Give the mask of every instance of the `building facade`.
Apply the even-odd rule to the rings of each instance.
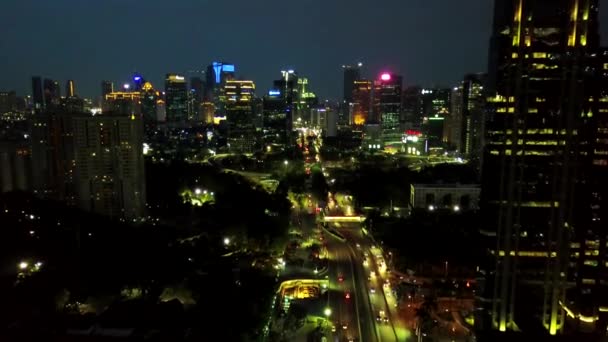
[[[77,115],[72,118],[74,143],[76,203],[79,208],[106,216],[128,220],[134,220],[142,218],[144,214],[146,197],[143,152],[143,126],[141,116],[137,115],[103,114],[94,116],[86,115]]]
[[[486,308],[488,320],[476,320],[502,332],[509,330],[544,330],[551,335],[583,330],[593,330],[605,334],[607,321],[602,307],[608,307],[605,297],[607,281],[605,244],[606,230],[595,218],[593,201],[602,198],[600,185],[591,190],[588,184],[605,181],[605,174],[593,179],[594,170],[599,170],[606,159],[590,150],[605,129],[596,117],[601,115],[605,91],[591,80],[597,80],[599,44],[598,23],[598,0],[496,0],[493,29],[489,56],[487,130],[482,172],[482,202],[485,231],[494,238],[491,244],[492,260],[489,264],[485,296],[492,305]],[[596,151],[608,154],[603,146]]]
[[[188,118],[188,98],[187,83],[184,76],[173,74],[167,74],[165,80],[165,91],[166,113],[166,119],[167,123],[178,125],[185,123]]]
[[[369,122],[372,124],[379,123],[382,128],[383,141],[384,145],[400,143],[402,134],[400,128],[400,123],[402,99],[402,77],[391,73],[382,73],[374,83],[373,104],[374,118]]]
[[[225,110],[228,127],[228,143],[230,151],[245,153],[252,153],[256,144],[256,131],[254,123],[253,101],[255,94],[255,85],[253,81],[245,80],[230,80],[225,82],[223,89],[222,87],[221,101]]]

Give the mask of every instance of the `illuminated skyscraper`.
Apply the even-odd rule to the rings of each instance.
[[[74,80],[68,80],[66,83],[66,97],[75,97],[75,85]]]
[[[604,142],[606,129],[601,118],[608,95],[600,82],[594,84],[599,68],[598,0],[496,0],[489,63],[487,138],[482,171],[482,212],[485,219],[483,230],[497,238],[489,245],[494,259],[490,264],[486,296],[492,298],[488,325],[500,331],[545,329],[551,335],[574,330],[594,330],[605,336],[607,318],[603,308],[607,307],[606,220],[600,220],[594,210],[606,205],[605,181],[608,150]],[[591,189],[590,183],[599,183]]]
[[[188,101],[187,84],[184,76],[173,74],[167,74],[165,81],[166,116],[168,123],[177,124],[182,124],[186,122],[188,115]]]
[[[373,105],[374,117],[370,119],[370,123],[379,123],[382,128],[382,138],[384,144],[401,143],[400,121],[402,100],[402,77],[391,73],[382,73],[378,79],[374,83]]]
[[[230,150],[235,152],[248,153],[253,152],[256,141],[254,121],[253,104],[255,85],[253,81],[243,80],[230,80],[226,81],[222,89],[221,100],[225,105],[226,120],[228,124],[228,142]]]
[[[214,103],[220,112],[224,110],[219,107],[219,96],[224,82],[228,80],[234,80],[235,76],[235,66],[236,65],[224,62],[214,62],[207,67],[205,85],[205,101]]]
[[[281,90],[277,89],[271,89],[263,98],[263,107],[262,111],[263,119],[263,126],[262,130],[263,134],[263,140],[266,147],[276,145],[283,148],[289,144],[292,129],[291,116],[289,112],[287,111],[288,107],[281,94]]]
[[[351,108],[352,112],[353,124],[357,126],[361,126],[366,124],[371,118],[370,114],[372,109],[371,107],[372,91],[372,82],[368,80],[355,80],[352,91],[352,104]]]

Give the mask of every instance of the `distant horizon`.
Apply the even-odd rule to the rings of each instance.
[[[0,18],[4,32],[0,40],[0,47],[8,52],[1,69],[0,90],[6,91],[15,90],[19,96],[31,95],[31,76],[58,80],[63,87],[68,78],[75,81],[77,95],[93,99],[101,95],[100,84],[105,79],[120,85],[129,80],[133,72],[138,71],[159,90],[164,88],[164,75],[171,72],[187,75],[189,70],[203,70],[216,59],[235,63],[237,77],[255,81],[258,96],[271,88],[273,80],[280,78],[280,70],[291,67],[309,80],[311,89],[320,99],[340,100],[342,96],[342,65],[363,62],[362,76],[371,79],[387,70],[403,76],[403,86],[454,87],[467,73],[487,72],[487,55],[492,23],[493,1],[482,0],[442,1],[438,2],[386,0],[382,6],[363,0],[351,0],[347,7],[338,3],[307,0],[293,4],[277,0],[268,0],[261,4],[238,0],[230,2],[218,1],[178,0],[169,7],[164,0],[148,0],[145,7],[119,0],[92,1],[58,0],[49,3],[36,0],[5,0]],[[608,37],[608,6],[603,6],[600,15],[600,28],[604,46]]]

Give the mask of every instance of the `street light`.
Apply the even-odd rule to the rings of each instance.
[[[230,244],[230,240],[227,236],[223,241],[224,245],[228,246]]]
[[[27,262],[23,261],[21,262],[20,262],[18,266],[20,270],[25,270],[29,266]]]
[[[324,313],[325,316],[328,317],[330,316],[332,312],[330,308],[325,308]]]
[[[195,194],[198,195],[200,195],[202,191],[200,188],[196,188],[195,190]]]
[[[284,164],[286,167],[289,163],[288,160],[284,160]]]
[[[453,207],[455,208],[453,208],[455,212],[456,212],[460,211],[460,207],[457,205],[455,206]]]

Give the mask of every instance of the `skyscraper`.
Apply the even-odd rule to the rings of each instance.
[[[465,76],[462,86],[462,120],[461,125],[462,129],[461,140],[462,151],[468,159],[474,160],[476,164],[481,158],[483,139],[483,124],[485,105],[484,90],[485,74],[469,74]]]
[[[603,182],[606,178],[605,170],[598,180],[588,176],[606,164],[606,159],[597,155],[590,162],[592,139],[605,139],[596,135],[606,130],[597,118],[606,93],[590,82],[597,70],[593,64],[598,52],[598,0],[496,0],[493,29],[489,57],[487,138],[482,171],[482,195],[484,230],[496,237],[490,246],[494,260],[489,266],[487,296],[492,299],[489,324],[499,331],[544,329],[552,335],[575,329],[595,330],[605,334],[607,321],[603,309],[608,303],[606,296],[606,227],[594,216],[593,209],[600,204],[591,202],[605,196],[601,187],[589,189],[589,182]],[[608,154],[605,145],[598,151]]]
[[[183,124],[187,120],[188,112],[188,98],[186,81],[184,76],[173,74],[167,74],[165,81],[166,114],[167,120],[168,123],[179,124]]]
[[[249,153],[253,151],[256,142],[254,121],[253,104],[255,85],[253,81],[245,80],[229,80],[224,83],[221,97],[225,107],[226,116],[226,120],[228,124],[228,142],[230,150],[243,153]]]
[[[44,98],[45,108],[48,110],[57,108],[60,104],[61,94],[61,90],[58,82],[50,79],[44,79],[43,86],[44,94]]]
[[[32,78],[32,90],[33,104],[33,108],[35,112],[39,112],[43,110],[44,108],[44,99],[43,92],[42,81],[41,77],[37,76],[33,77]]]
[[[204,99],[204,84],[203,80],[199,77],[190,77],[189,98],[189,110],[191,118],[195,121],[200,122],[204,122],[204,119],[202,115],[202,106]]]
[[[353,102],[353,91],[355,87],[355,82],[361,78],[360,73],[360,69],[362,65],[361,62],[355,66],[347,65],[343,65],[343,98],[344,102],[348,104]]]
[[[404,127],[402,128],[409,129],[421,129],[422,119],[424,115],[422,100],[421,88],[416,86],[411,86],[413,87],[408,87],[403,91],[402,106]]]
[[[400,126],[400,122],[402,99],[402,77],[394,74],[385,72],[380,75],[378,79],[374,82],[373,107],[374,111],[374,117],[369,123],[380,123],[382,130],[382,140],[385,145],[389,144],[400,143],[401,139]]]
[[[75,97],[75,85],[74,80],[68,80],[66,83],[66,97]]]
[[[219,108],[219,96],[223,85],[225,81],[234,79],[236,69],[234,64],[223,62],[214,62],[208,66],[205,75],[205,101],[214,103],[216,105],[216,109],[222,114],[223,109]]]
[[[368,80],[355,80],[353,85],[351,106],[353,122],[354,125],[359,126],[365,125],[371,118],[370,113],[371,113],[372,87],[372,82]]]
[[[271,89],[263,98],[262,110],[263,120],[263,126],[262,130],[264,143],[266,147],[274,145],[279,146],[283,148],[288,145],[291,134],[292,126],[290,113],[287,110],[287,105],[283,98],[279,89]]]
[[[141,113],[143,116],[144,123],[144,127],[147,128],[152,126],[157,122],[157,118],[156,103],[159,97],[158,93],[150,82],[145,82],[142,86],[140,91],[141,105]]]
[[[76,115],[72,117],[74,142],[76,200],[78,208],[112,217],[133,220],[143,217],[146,199],[143,154],[143,127],[141,117],[136,115],[125,115],[108,113],[103,115]]]

